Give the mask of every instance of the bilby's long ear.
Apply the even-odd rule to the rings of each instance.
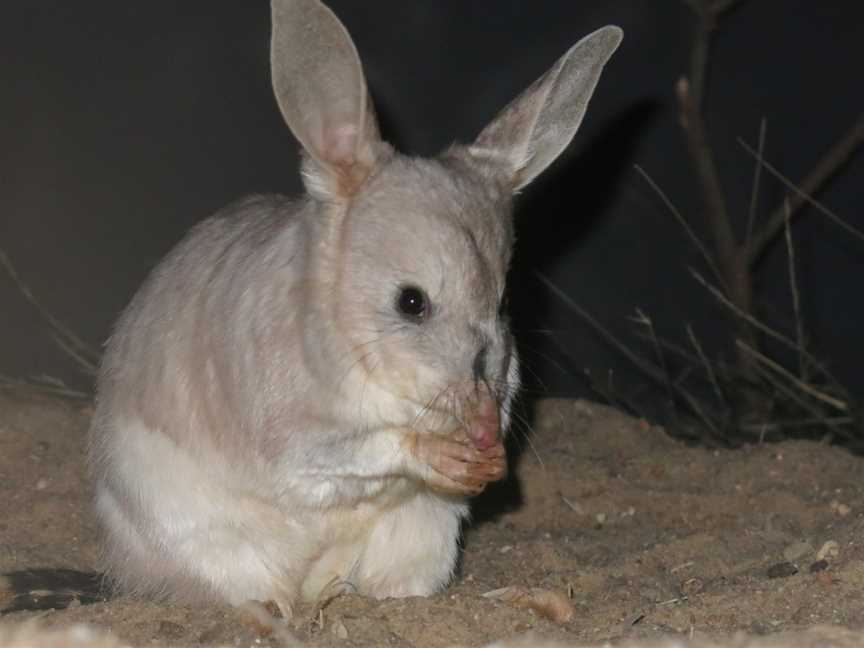
[[[603,68],[622,40],[623,32],[616,26],[606,26],[583,38],[558,60],[552,68],[505,108],[482,132],[468,150],[471,155],[499,167],[515,191],[527,185],[553,161],[571,141],[581,123]]]
[[[352,194],[368,175],[374,165],[380,139],[374,113],[357,51],[346,29],[334,14],[318,0],[272,0],[272,31],[271,62],[272,80],[277,102],[286,122],[314,163],[303,168],[307,183],[314,192]]]

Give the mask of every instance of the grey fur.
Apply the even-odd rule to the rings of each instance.
[[[380,139],[355,47],[334,14],[317,0],[273,0],[273,81],[282,114],[304,149],[305,197],[295,202],[279,196],[249,197],[197,226],[157,267],[116,324],[100,373],[90,455],[96,483],[97,509],[105,530],[105,567],[121,591],[186,600],[275,599],[287,613],[299,597],[315,597],[332,577],[352,582],[360,591],[377,597],[428,594],[447,584],[453,573],[460,520],[467,514],[466,498],[504,474],[503,436],[518,383],[518,364],[507,321],[499,312],[513,241],[511,210],[513,195],[556,157],[576,132],[602,67],[620,41],[620,30],[609,26],[585,38],[495,120],[470,147],[454,146],[433,160],[402,157]],[[401,288],[422,287],[431,302],[422,323],[396,312]]]

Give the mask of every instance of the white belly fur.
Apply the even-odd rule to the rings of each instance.
[[[165,436],[134,419],[109,433],[104,468],[96,486],[96,509],[106,533],[105,563],[122,591],[181,600],[221,600],[235,605],[251,599],[293,601],[298,595],[312,600],[333,577],[352,583],[360,593],[377,597],[427,595],[446,585],[455,569],[460,521],[468,514],[465,502],[441,498],[423,489],[397,485],[406,495],[314,510],[285,507],[267,491],[267,475],[242,475],[210,451],[200,450],[208,456],[193,457]]]

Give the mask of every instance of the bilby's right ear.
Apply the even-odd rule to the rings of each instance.
[[[287,124],[313,162],[304,166],[304,175],[309,191],[332,198],[350,197],[359,187],[374,167],[380,142],[377,124],[357,51],[346,29],[334,14],[318,0],[272,0],[272,34],[271,61],[272,81],[278,105]]]

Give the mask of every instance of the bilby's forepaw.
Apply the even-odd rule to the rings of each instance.
[[[412,449],[416,458],[430,469],[425,480],[432,489],[446,494],[469,496],[478,494],[483,491],[487,483],[499,480],[506,476],[506,453],[502,442],[480,449],[468,439],[457,439],[434,436],[418,436],[413,440]]]

